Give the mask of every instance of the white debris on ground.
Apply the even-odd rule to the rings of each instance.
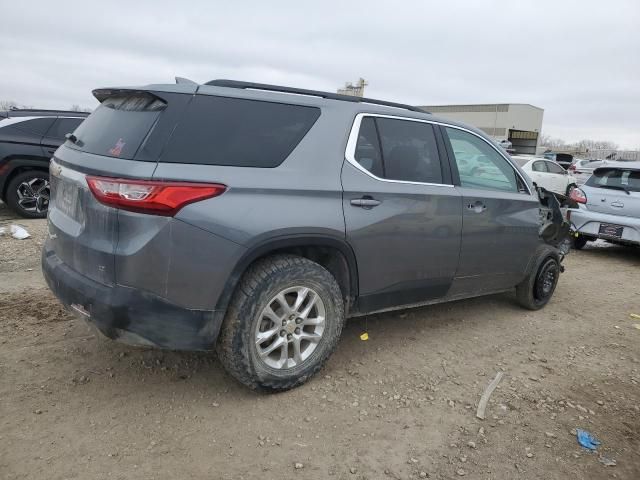
[[[28,231],[24,227],[14,224],[12,224],[7,227],[0,227],[0,235],[5,235],[10,234],[13,238],[21,240],[31,237]]]

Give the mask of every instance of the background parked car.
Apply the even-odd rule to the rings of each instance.
[[[18,215],[28,218],[41,218],[46,216],[49,203],[49,161],[55,151],[65,140],[65,134],[73,132],[89,113],[81,112],[20,109],[16,110],[0,111],[0,198]]]
[[[576,177],[576,183],[580,185],[584,184],[592,174],[595,169],[599,167],[603,166],[607,164],[607,160],[594,160],[574,159],[574,162],[569,166],[568,170],[572,176]]]
[[[571,198],[578,203],[578,209],[569,209],[568,216],[578,236],[574,240],[574,247],[580,249],[584,247],[588,241],[600,238],[615,243],[634,245],[640,245],[640,162],[610,162],[605,166],[595,169],[593,174],[582,187],[574,189],[571,193]]]
[[[573,155],[566,153],[545,152],[543,157],[549,160],[554,161],[566,169],[571,165],[574,159]]]
[[[531,179],[537,185],[553,192],[568,195],[571,189],[577,186],[577,180],[566,170],[555,162],[539,157],[517,156],[512,157]]]

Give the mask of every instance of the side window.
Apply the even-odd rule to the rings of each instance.
[[[376,118],[382,146],[382,155],[385,173],[387,179],[428,183],[442,183],[442,172],[433,127],[429,123],[383,118]]]
[[[40,118],[28,120],[21,122],[15,123],[14,126],[15,128],[33,133],[42,136],[50,127],[54,121],[56,117],[51,117],[47,118]]]
[[[566,172],[565,171],[561,166],[556,164],[552,162],[545,162],[549,173],[558,174],[563,174]]]
[[[542,172],[546,173],[547,171],[546,162],[542,161],[535,161],[532,166],[532,170],[536,172]]]
[[[51,128],[47,132],[46,137],[64,140],[67,133],[72,133],[82,122],[84,118],[58,118]]]
[[[461,185],[465,187],[514,192],[519,192],[519,182],[514,169],[509,162],[485,141],[476,135],[455,128],[445,127],[454,155],[459,173]]]
[[[384,172],[381,153],[376,128],[374,117],[364,117],[361,122],[358,139],[354,156],[357,162],[365,169],[378,177],[384,177]]]

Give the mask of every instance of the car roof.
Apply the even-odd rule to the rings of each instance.
[[[352,114],[365,113],[426,120],[433,122],[460,127],[471,131],[494,143],[496,142],[484,132],[473,126],[457,121],[439,117],[414,106],[381,100],[346,96],[328,92],[300,89],[274,85],[270,85],[230,80],[213,80],[202,85],[192,82],[183,82],[172,84],[152,84],[141,86],[129,86],[100,88],[93,91],[94,96],[101,102],[108,94],[120,91],[142,91],[190,94],[201,94],[218,95],[233,98],[251,99],[319,107],[328,107],[345,110]]]
[[[547,161],[553,163],[557,163],[552,160],[542,157],[537,156],[519,155],[511,155],[511,158],[519,160],[536,161]]]
[[[23,117],[49,117],[47,116],[55,117],[59,116],[84,118],[88,116],[90,112],[84,112],[60,110],[36,109],[12,109],[10,110],[0,111],[0,115],[6,118]]]
[[[607,161],[606,164],[599,167],[594,170],[594,172],[601,170],[605,170],[614,168],[615,169],[622,169],[629,170],[640,171],[640,161],[623,162],[615,161]]]

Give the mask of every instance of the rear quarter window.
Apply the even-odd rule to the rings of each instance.
[[[281,164],[304,137],[316,121],[320,115],[320,108],[314,107],[216,96],[196,95],[178,125],[170,140],[160,161],[170,163],[184,163],[229,166],[272,168]]]

